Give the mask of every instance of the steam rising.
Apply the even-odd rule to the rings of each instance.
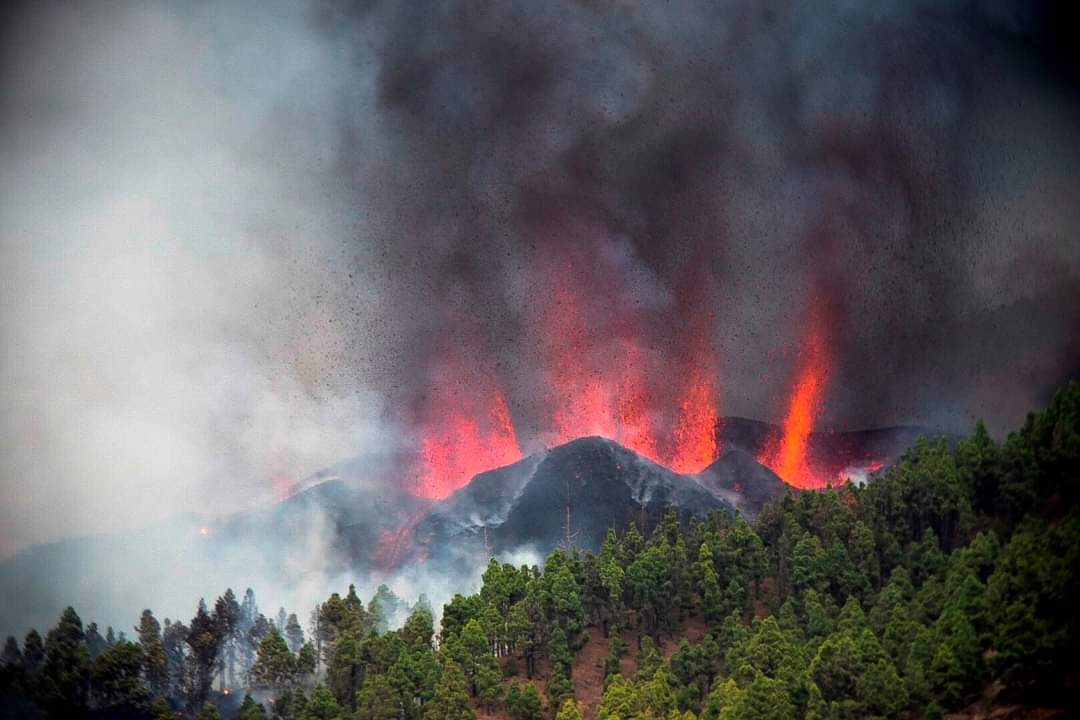
[[[565,291],[581,309],[573,359],[586,372],[601,372],[630,348],[658,415],[679,402],[671,381],[707,364],[722,414],[783,420],[813,308],[823,313],[828,385],[821,391],[824,428],[919,423],[960,431],[981,416],[1002,432],[1076,370],[1080,351],[1080,134],[1076,87],[1043,49],[1047,19],[1023,2],[705,2],[461,2],[33,4],[5,11],[0,71],[0,556],[69,535],[140,528],[181,512],[216,514],[268,503],[311,473],[350,456],[381,456],[418,444],[434,394],[468,396],[475,376],[502,388],[524,452],[545,444],[553,411],[544,306]],[[259,582],[258,556],[275,548],[236,548],[227,571],[203,573],[206,594]],[[318,566],[318,546],[291,560],[312,585],[295,593],[297,612],[343,581]],[[140,607],[195,602],[195,587],[168,587],[169,597],[130,601]]]

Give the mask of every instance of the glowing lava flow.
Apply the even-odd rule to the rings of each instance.
[[[790,485],[801,488],[813,488],[824,487],[832,479],[821,476],[812,469],[807,457],[808,443],[819,413],[827,379],[827,361],[823,339],[819,328],[813,323],[805,352],[803,365],[799,372],[792,394],[779,441],[765,451],[758,461],[771,469]]]
[[[541,341],[552,394],[549,400],[550,423],[553,443],[560,444],[582,436],[596,435],[615,438],[617,424],[614,409],[610,402],[606,378],[594,367],[590,353],[590,330],[578,296],[565,285],[558,285],[553,292],[552,302],[544,304],[541,317]]]

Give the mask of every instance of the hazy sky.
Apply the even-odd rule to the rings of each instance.
[[[1001,433],[1080,367],[1080,122],[1075,63],[1036,4],[1017,2],[536,2],[478,3],[40,2],[4,11],[0,63],[0,557],[31,543],[141,525],[176,511],[222,512],[270,500],[275,488],[348,456],[387,448],[414,419],[448,346],[501,378],[525,434],[542,414],[532,314],[554,282],[535,269],[565,266],[588,311],[584,364],[607,357],[614,318],[634,317],[645,354],[662,369],[683,363],[687,318],[705,316],[707,343],[717,359],[722,413],[772,419],[782,416],[806,307],[823,294],[830,309],[831,380],[823,423],[845,427],[921,422],[959,430],[981,415]]]

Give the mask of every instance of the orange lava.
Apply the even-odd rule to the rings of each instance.
[[[622,375],[615,392],[616,404],[615,412],[616,426],[612,438],[641,455],[655,462],[662,462],[662,458],[658,445],[658,440],[651,420],[650,407],[654,404],[646,381],[644,352],[632,344],[625,346],[621,371]]]

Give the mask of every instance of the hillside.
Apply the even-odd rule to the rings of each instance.
[[[282,720],[1069,718],[1080,674],[1074,599],[1080,593],[1080,383],[1059,391],[1048,410],[1034,415],[1001,445],[982,429],[954,443],[921,439],[899,462],[867,485],[789,494],[765,502],[752,526],[693,479],[662,471],[609,441],[590,437],[484,475],[413,527],[434,537],[463,537],[468,521],[488,526],[490,543],[566,540],[565,515],[557,511],[569,500],[573,523],[568,543],[551,550],[540,567],[501,562],[491,557],[476,593],[455,595],[437,614],[422,597],[410,606],[382,585],[366,604],[352,584],[344,595],[333,593],[311,612],[308,628],[283,609],[276,619],[260,613],[252,592],[200,604],[190,622],[161,625],[148,609],[139,620],[136,643],[85,626],[74,609],[65,610],[43,644],[40,633],[7,641],[0,675],[0,718],[55,716],[149,718],[149,700],[156,695],[154,718],[269,718]],[[718,490],[735,491],[749,502],[776,485],[742,455],[730,453],[704,475]],[[638,518],[664,513],[644,534],[632,521],[622,533],[602,526],[635,518],[618,514],[637,507]],[[762,487],[734,488],[745,479],[731,473],[750,470]],[[551,517],[531,522],[516,519],[520,512]],[[709,504],[711,513],[684,512],[687,507]],[[342,499],[332,484],[322,496]]]

